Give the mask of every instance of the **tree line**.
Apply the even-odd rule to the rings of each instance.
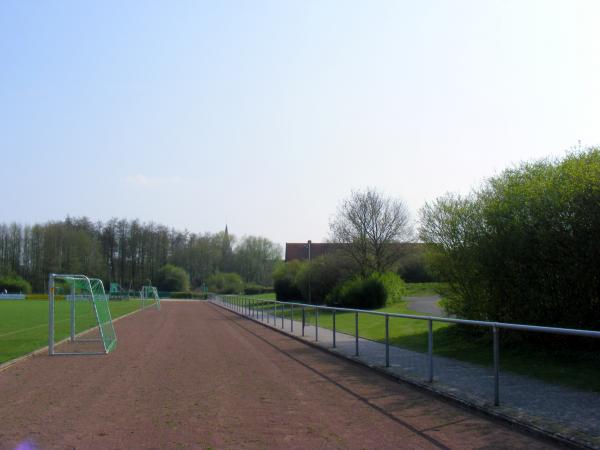
[[[238,241],[227,230],[216,233],[196,233],[176,230],[154,222],[144,223],[138,220],[114,219],[104,222],[93,222],[87,217],[69,218],[30,226],[16,223],[0,224],[0,276],[18,275],[28,281],[35,292],[46,292],[48,273],[83,273],[100,278],[106,283],[117,282],[125,289],[132,288],[137,289],[142,285],[157,279],[160,269],[168,263],[183,268],[189,275],[192,288],[200,286],[213,274],[220,272],[236,272],[247,282],[265,285],[272,285],[271,275],[274,264],[281,259],[282,250],[280,246],[263,237],[247,236]]]

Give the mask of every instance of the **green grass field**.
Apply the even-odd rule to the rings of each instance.
[[[570,386],[585,390],[600,392],[600,356],[598,352],[542,346],[526,339],[509,339],[511,331],[502,330],[500,342],[501,370],[506,370],[546,381]],[[454,324],[434,322],[434,354],[486,366],[492,366],[492,340],[491,331],[480,333],[469,333]],[[390,344],[420,352],[427,352],[428,328],[427,321],[411,319],[390,318]],[[364,312],[359,314],[359,337],[381,342],[385,341],[385,318]],[[342,332],[354,335],[354,313],[336,313],[336,329]],[[434,294],[438,286],[433,283],[419,283],[415,285],[408,284],[408,296],[426,296]],[[400,302],[378,310],[384,312],[419,315],[426,315],[410,310],[405,302]],[[319,314],[319,326],[332,329],[332,313],[322,310]],[[306,309],[306,322],[314,325],[314,313]],[[301,311],[295,308],[293,317],[297,320],[301,320]],[[250,297],[256,300],[266,296],[257,295]],[[286,312],[286,320],[291,316],[289,308]]]
[[[48,300],[25,300],[23,301],[0,301],[0,364],[48,345]],[[55,342],[66,338],[69,334],[69,303],[63,300],[55,301]],[[82,332],[96,325],[95,317],[88,302],[77,303],[76,318],[76,333]],[[116,318],[140,308],[140,302],[133,300],[128,301],[113,301],[109,303],[112,317]]]

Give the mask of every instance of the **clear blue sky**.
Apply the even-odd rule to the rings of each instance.
[[[79,214],[102,220],[117,217],[137,218],[197,232],[221,230],[227,222],[234,235],[260,234],[279,242],[326,238],[329,220],[340,200],[356,189],[372,186],[406,201],[415,219],[421,205],[449,191],[465,193],[483,179],[523,160],[562,155],[581,141],[583,146],[600,145],[600,1],[559,1],[241,1],[237,2],[165,1],[48,1],[4,0],[0,2],[0,146],[2,170],[2,222],[35,223]]]

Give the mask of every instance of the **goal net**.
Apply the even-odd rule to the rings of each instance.
[[[80,274],[51,274],[49,278],[49,333],[48,346],[50,355],[70,354],[105,354],[115,349],[117,341],[108,302],[109,298],[100,279],[91,278]],[[54,349],[56,344],[64,344],[59,352]]]
[[[142,305],[142,309],[153,307],[160,311],[160,298],[158,294],[156,287],[150,286],[143,286],[141,292]]]

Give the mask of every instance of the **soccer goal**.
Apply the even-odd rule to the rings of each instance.
[[[103,282],[99,279],[92,278],[79,274],[49,274],[49,331],[48,346],[50,355],[84,355],[106,354],[115,349],[117,341],[108,302],[108,296],[105,292]],[[66,351],[55,351],[55,339],[59,339],[62,344],[62,336],[66,337]],[[77,333],[86,331],[84,338]]]
[[[160,298],[157,291],[156,287],[150,286],[143,286],[141,292],[142,309],[148,308],[150,307],[154,307],[158,310],[160,310]]]

